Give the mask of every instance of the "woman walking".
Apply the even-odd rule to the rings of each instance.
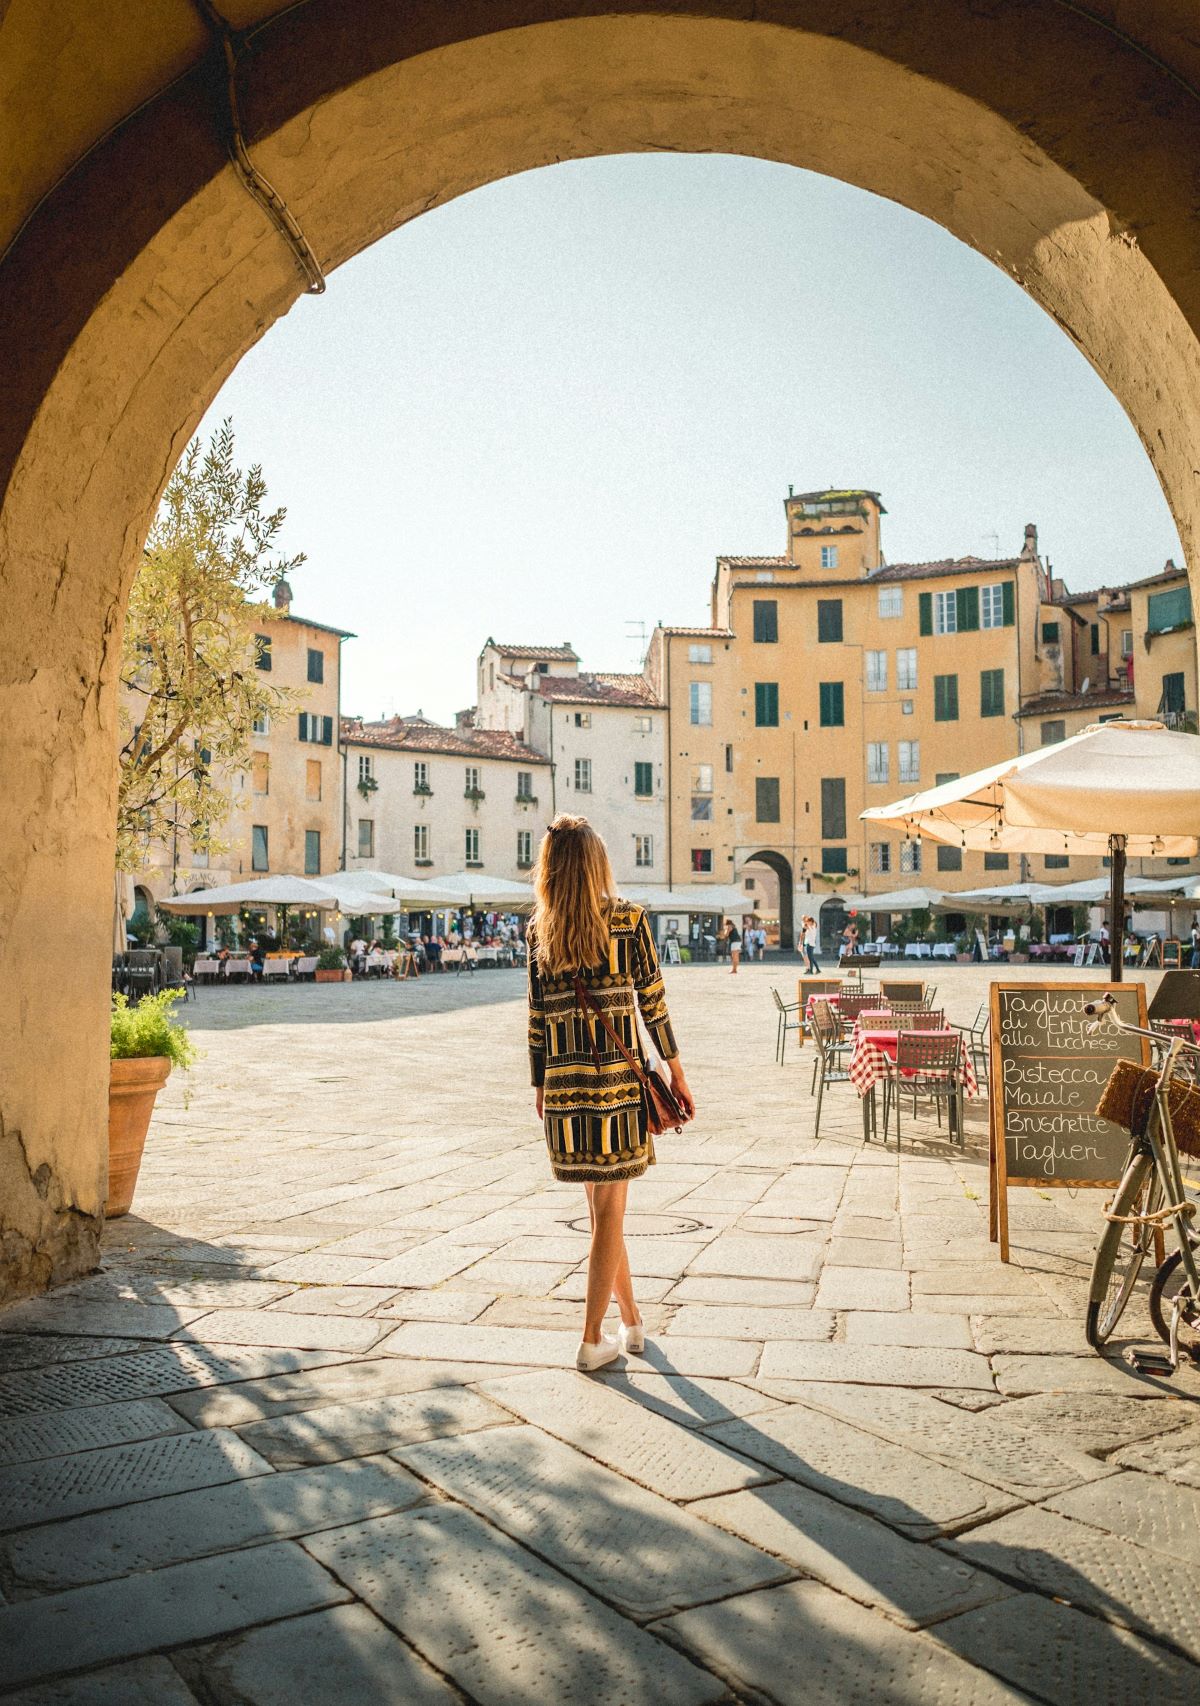
[[[807,974],[819,975],[821,969],[817,960],[816,951],[819,944],[819,934],[816,920],[811,916],[805,916],[802,920],[803,944]]]
[[[738,971],[742,946],[742,938],[733,919],[728,919],[726,923],[724,939],[731,961],[731,975],[736,975]]]
[[[690,1117],[695,1113],[671,1027],[653,938],[644,910],[618,899],[605,843],[585,818],[560,814],[549,827],[540,845],[534,877],[535,904],[528,939],[530,1071],[555,1179],[584,1183],[592,1231],[583,1334],[576,1367],[590,1373],[624,1354],[641,1354],[645,1337],[632,1285],[622,1225],[629,1180],[640,1177],[655,1159],[639,1078],[592,1012],[594,1003],[635,1059],[641,1059],[637,1020],[638,1010],[668,1070],[675,1095]],[[622,1314],[618,1340],[602,1334],[602,1321],[614,1296]]]

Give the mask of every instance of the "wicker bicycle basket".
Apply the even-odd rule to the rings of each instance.
[[[1135,1136],[1144,1135],[1153,1105],[1157,1072],[1128,1060],[1117,1060],[1096,1108],[1098,1115],[1120,1126]],[[1168,1087],[1168,1102],[1176,1144],[1181,1153],[1200,1157],[1200,1089],[1177,1080]]]

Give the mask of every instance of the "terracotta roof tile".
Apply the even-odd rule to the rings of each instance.
[[[955,559],[943,559],[924,562],[887,564],[871,572],[866,578],[870,582],[921,579],[977,572],[1001,572],[1014,570],[1019,567],[1023,559],[1016,557],[1001,559],[986,559],[971,555]]]
[[[1080,693],[1050,692],[1039,695],[1025,701],[1016,713],[1017,717],[1036,716],[1046,716],[1058,712],[1096,709],[1110,709],[1115,706],[1132,705],[1135,699],[1131,689],[1114,688]]]
[[[410,720],[398,717],[377,722],[366,722],[351,718],[342,719],[341,729],[342,745],[369,745],[390,750],[440,753],[458,756],[515,760],[523,763],[544,765],[550,763],[547,757],[531,748],[510,731],[485,729],[453,729],[431,724],[424,720]]]
[[[705,639],[729,639],[734,637],[734,631],[729,628],[721,628],[659,625],[659,632],[672,637],[687,637]]]
[[[543,676],[536,682],[536,690],[543,698],[563,703],[606,704],[619,707],[664,707],[644,677],[633,674],[615,674],[589,673],[574,677]]]
[[[490,637],[484,644],[505,655],[515,658],[525,658],[535,661],[541,660],[550,661],[578,662],[578,655],[569,642],[549,645],[540,645],[525,643],[505,643],[496,641]]]
[[[721,554],[717,559],[718,563],[738,567],[796,567],[786,555],[771,556],[741,555]]]

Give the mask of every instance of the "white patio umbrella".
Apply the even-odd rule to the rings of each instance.
[[[1126,856],[1195,857],[1200,847],[1200,738],[1167,730],[1161,723],[1115,721],[1090,726],[1076,736],[860,814],[865,821],[946,844],[979,850],[1111,856],[1112,978],[1121,980]]]
[[[622,885],[621,897],[651,913],[684,913],[717,914],[736,917],[753,912],[753,898],[736,885],[704,884],[683,884],[675,886],[643,884]]]
[[[245,882],[198,890],[160,902],[164,910],[183,915],[201,915],[209,913],[232,914],[244,907],[258,908],[268,906],[303,907],[336,910],[337,900],[312,879],[279,875],[250,879]]]
[[[858,910],[892,914],[935,909],[944,899],[943,891],[919,885],[912,887],[857,897]],[[845,897],[843,905],[851,898]]]
[[[465,870],[461,870],[447,876],[430,879],[430,890],[438,892],[438,900],[422,904],[421,910],[440,909],[445,906],[516,911],[531,907],[534,900],[531,883],[514,881]]]

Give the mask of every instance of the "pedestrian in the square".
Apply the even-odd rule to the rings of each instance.
[[[816,920],[810,915],[802,919],[802,942],[805,959],[806,972],[811,975],[819,975],[821,970],[817,957],[817,949],[819,945],[819,932]]]
[[[736,975],[738,971],[742,948],[742,938],[733,919],[727,919],[722,939],[731,961],[731,975]]]
[[[644,1351],[644,1329],[633,1291],[623,1225],[629,1181],[640,1177],[655,1158],[644,1094],[645,1061],[639,1036],[638,1013],[669,1071],[671,1090],[687,1119],[695,1112],[670,1022],[652,931],[644,909],[619,900],[605,843],[585,818],[562,814],[552,822],[541,843],[534,872],[534,911],[528,934],[529,1053],[538,1117],[542,1120],[554,1178],[585,1185],[592,1231],[583,1335],[576,1357],[577,1368],[592,1373],[622,1354],[639,1355]],[[622,1316],[617,1340],[602,1334],[602,1322],[613,1297]]]

